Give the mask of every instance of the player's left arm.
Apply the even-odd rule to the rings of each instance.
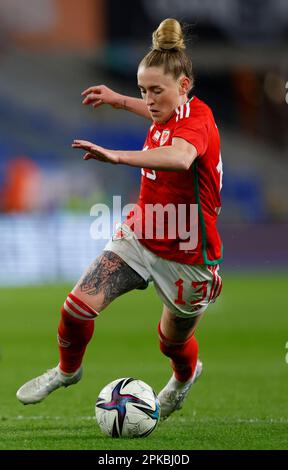
[[[87,141],[79,140],[74,140],[72,147],[84,150],[88,152],[82,157],[86,160],[93,159],[114,164],[123,164],[136,167],[158,170],[159,171],[184,171],[189,169],[197,156],[197,149],[189,142],[181,138],[173,138],[172,145],[166,146],[144,151],[118,151],[106,149]]]

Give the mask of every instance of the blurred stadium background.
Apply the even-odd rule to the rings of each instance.
[[[287,342],[288,177],[288,0],[0,0],[0,310],[3,318],[0,341],[1,386],[0,390],[1,412],[0,449],[139,448],[144,445],[151,449],[230,448],[287,448]],[[223,294],[197,332],[206,373],[181,413],[165,423],[145,442],[109,442],[97,432],[92,415],[97,391],[117,376],[136,375],[160,390],[169,376],[168,360],[159,353],[155,330],[162,305],[152,290],[128,294],[109,307],[109,314],[99,318],[95,340],[90,344],[85,361],[85,380],[67,393],[62,390],[37,408],[23,406],[16,401],[15,392],[20,385],[57,361],[55,332],[59,317],[59,307],[81,272],[99,253],[106,241],[92,239],[90,209],[96,202],[112,206],[113,195],[122,196],[122,206],[137,199],[141,171],[132,168],[107,166],[82,160],[81,153],[70,149],[73,138],[88,139],[114,149],[141,149],[149,123],[129,113],[104,107],[94,110],[81,105],[81,91],[91,85],[103,83],[120,92],[137,96],[136,75],[138,63],[150,46],[152,32],[165,17],[175,17],[186,24],[192,36],[189,46],[196,78],[195,93],[212,107],[221,133],[224,174],[222,195],[223,207],[219,220],[219,228],[224,241]]]
[[[96,0],[0,0],[0,250],[0,285],[15,285],[62,281],[74,281],[105,244],[105,240],[92,240],[89,233],[91,222],[90,207],[99,202],[112,205],[112,195],[121,195],[123,205],[136,200],[140,179],[139,169],[118,168],[82,161],[81,156],[70,147],[73,138],[89,139],[109,148],[141,149],[148,125],[145,120],[125,112],[104,107],[94,110],[81,105],[81,91],[90,85],[103,83],[121,92],[137,96],[136,78],[137,64],[150,46],[152,32],[163,18],[173,16],[187,24],[192,36],[189,46],[196,78],[195,93],[212,107],[222,136],[222,155],[224,164],[223,207],[218,224],[224,240],[225,256],[224,270],[287,268],[288,210],[287,176],[288,172],[288,4],[286,0],[189,0],[142,0],[138,1]]]

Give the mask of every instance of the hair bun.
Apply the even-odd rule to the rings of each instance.
[[[184,37],[182,31],[180,23],[176,19],[168,18],[161,22],[158,28],[153,33],[153,50],[165,51],[166,50],[174,50],[179,51],[185,49]]]

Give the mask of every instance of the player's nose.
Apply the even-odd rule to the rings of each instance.
[[[154,97],[153,99],[153,95],[148,92],[146,95],[146,105],[148,106],[152,106],[155,102]]]

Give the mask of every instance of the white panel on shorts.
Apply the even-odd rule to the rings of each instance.
[[[218,266],[214,267],[203,265],[190,265],[164,259],[147,250],[138,240],[135,234],[126,225],[122,224],[112,239],[106,245],[104,250],[114,252],[119,256],[133,269],[142,277],[147,281],[153,281],[156,290],[163,302],[169,309],[174,314],[181,317],[187,317],[196,316],[204,312],[210,303],[215,301],[221,290],[222,281],[218,273]]]
[[[114,235],[112,239],[108,242],[104,248],[104,251],[111,251],[119,256],[133,269],[146,281],[152,281],[149,271],[145,265],[142,258],[141,245],[137,240],[134,233],[130,229],[124,225],[123,225],[117,230],[116,234],[122,230],[124,237]]]

